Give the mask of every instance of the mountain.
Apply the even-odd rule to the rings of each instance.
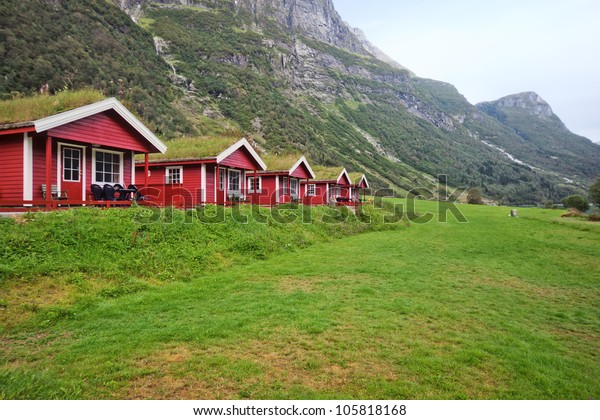
[[[527,143],[535,145],[538,155],[537,159],[532,159],[531,162],[543,162],[549,158],[554,161],[554,168],[548,168],[564,175],[577,174],[587,178],[593,178],[598,172],[598,163],[600,159],[600,147],[589,139],[570,132],[560,118],[554,114],[549,104],[534,92],[525,92],[504,97],[495,101],[477,104],[477,108],[495,118],[503,124],[509,127]]]
[[[451,186],[480,187],[485,195],[507,203],[537,203],[548,199],[556,200],[583,189],[600,169],[598,160],[583,170],[565,157],[581,153],[578,139],[564,143],[565,154],[551,153],[503,119],[469,103],[451,84],[419,78],[371,45],[361,32],[345,23],[336,11],[331,0],[204,0],[200,1],[84,0],[9,0],[0,4],[0,50],[1,62],[0,95],[7,97],[34,92],[47,82],[52,91],[89,85],[127,101],[164,138],[237,132],[251,137],[266,153],[279,154],[299,149],[318,165],[346,165],[349,170],[367,172],[376,187],[392,186],[402,192],[418,186],[433,190],[437,176],[446,175]]]

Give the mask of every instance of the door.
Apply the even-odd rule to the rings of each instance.
[[[61,167],[62,169],[60,191],[67,192],[69,200],[82,201],[83,179],[83,172],[82,168],[83,158],[83,148],[62,146]]]

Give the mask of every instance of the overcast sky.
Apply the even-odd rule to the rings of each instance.
[[[525,91],[534,91],[546,100],[571,131],[600,143],[600,0],[353,0],[333,0],[337,11],[352,26],[361,28],[369,40],[398,62],[420,76],[452,83],[473,104]]]

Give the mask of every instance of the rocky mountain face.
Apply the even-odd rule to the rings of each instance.
[[[552,117],[554,114],[549,104],[537,94],[534,92],[524,92],[521,93],[510,95],[491,102],[484,102],[477,105],[479,109],[485,109],[488,107],[505,108],[503,107],[519,108],[539,117]]]
[[[484,194],[505,203],[536,203],[582,191],[594,171],[600,172],[600,159],[584,170],[575,163],[579,154],[594,156],[577,137],[563,144],[563,154],[550,149],[515,121],[522,121],[513,110],[524,111],[526,105],[545,118],[545,129],[560,132],[540,99],[529,95],[497,105],[473,106],[450,84],[417,77],[373,47],[361,32],[348,26],[335,11],[331,0],[112,0],[73,0],[57,6],[43,0],[3,1],[0,19],[4,31],[0,33],[3,78],[0,82],[0,95],[35,91],[50,79],[51,90],[92,85],[109,95],[122,97],[164,137],[217,134],[234,131],[251,137],[267,153],[304,152],[315,164],[344,165],[353,171],[365,171],[375,187],[393,186],[401,193],[420,186],[434,191],[436,177],[446,175],[451,186],[480,187]],[[26,20],[9,18],[26,14],[33,9],[39,16],[31,16],[39,25],[27,26]],[[91,71],[67,72],[73,68]]]

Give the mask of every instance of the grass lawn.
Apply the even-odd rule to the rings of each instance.
[[[295,399],[316,398],[337,399],[600,399],[600,225],[560,220],[557,210],[519,209],[519,218],[507,218],[508,209],[478,206],[459,206],[469,223],[457,223],[452,216],[447,223],[412,224],[409,228],[360,234],[288,252],[275,252],[268,259],[225,267],[208,275],[160,284],[127,295],[79,298],[64,316],[45,319],[40,315],[20,324],[7,326],[0,334],[0,398],[38,398]],[[418,202],[418,212],[437,211],[437,203]]]

